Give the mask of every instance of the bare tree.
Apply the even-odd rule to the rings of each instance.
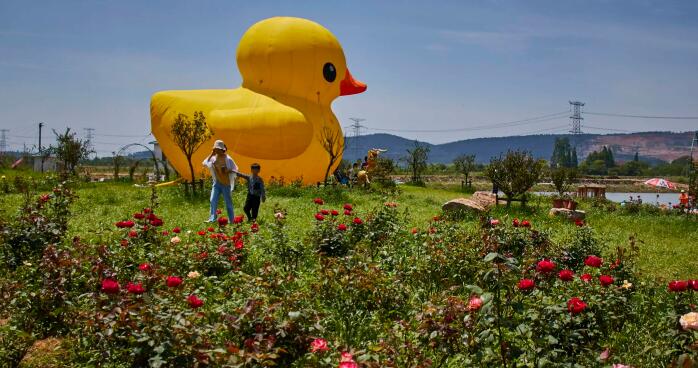
[[[412,174],[411,177],[411,183],[419,185],[423,184],[421,176],[424,171],[426,170],[428,162],[428,156],[430,149],[428,146],[421,144],[417,141],[414,141],[414,148],[406,150],[408,155],[403,158]]]
[[[185,114],[178,114],[171,128],[171,136],[176,145],[178,146],[186,158],[190,169],[192,189],[195,193],[195,184],[196,176],[192,162],[192,156],[202,145],[212,137],[213,131],[209,129],[204,114],[200,111],[195,111],[192,120]]]
[[[324,185],[327,185],[328,180],[332,166],[340,160],[343,154],[345,147],[343,133],[338,129],[332,129],[326,125],[324,125],[318,139],[325,151],[327,152],[329,159],[324,178]]]
[[[454,166],[458,172],[464,175],[466,185],[469,185],[469,174],[474,170],[476,166],[475,159],[476,156],[473,154],[467,155],[463,154],[456,157],[453,161]]]

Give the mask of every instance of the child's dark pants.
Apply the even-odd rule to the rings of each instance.
[[[260,196],[253,195],[248,193],[244,207],[244,211],[247,216],[248,220],[253,221],[257,218],[261,200]]]

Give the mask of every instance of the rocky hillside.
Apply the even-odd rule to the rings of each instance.
[[[670,161],[684,155],[689,155],[693,132],[640,132],[625,134],[584,134],[574,137],[567,135],[535,135],[483,138],[462,140],[443,144],[433,144],[422,142],[430,147],[430,153],[429,158],[432,163],[449,163],[460,154],[475,154],[478,162],[483,163],[488,162],[491,157],[499,155],[509,149],[523,149],[532,152],[536,157],[550,159],[555,139],[561,137],[569,137],[572,141],[576,140],[580,158],[584,158],[588,153],[599,149],[605,145],[611,148],[618,161],[632,159],[637,149],[641,160],[653,162],[662,161]],[[357,140],[351,137],[347,138],[348,145],[344,157],[350,160],[365,156],[367,150],[373,148],[380,148],[389,149],[385,156],[396,159],[404,156],[407,149],[413,146],[414,141],[391,134],[372,134],[359,137]]]

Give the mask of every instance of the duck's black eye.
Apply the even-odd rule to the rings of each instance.
[[[330,64],[329,62],[324,65],[323,70],[323,75],[326,81],[330,82],[330,83],[334,81],[336,78],[336,74],[337,74],[335,66],[331,63]]]

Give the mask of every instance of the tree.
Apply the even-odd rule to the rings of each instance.
[[[207,141],[212,137],[213,131],[209,129],[203,112],[198,111],[194,113],[192,121],[186,114],[178,114],[171,128],[171,136],[176,145],[178,146],[186,158],[190,169],[192,189],[195,193],[195,184],[196,176],[191,159],[194,153]]]
[[[124,158],[117,154],[117,152],[112,152],[113,157],[112,155],[114,170],[114,181],[118,181],[119,177],[120,166]]]
[[[453,161],[454,166],[458,172],[464,175],[466,184],[470,183],[469,182],[469,174],[475,169],[476,165],[475,160],[476,156],[473,154],[467,155],[463,154],[456,157]]]
[[[66,128],[65,133],[59,133],[54,130],[53,131],[56,137],[56,146],[49,149],[55,154],[57,159],[62,163],[63,167],[62,172],[74,175],[76,174],[76,169],[79,163],[87,158],[93,152],[90,148],[90,144],[89,140],[84,140],[77,138],[76,133],[72,132],[70,128]]]
[[[578,158],[577,154],[576,147],[573,147],[571,157],[571,167],[576,168],[578,167]]]
[[[513,199],[522,195],[538,182],[545,166],[545,160],[536,160],[529,152],[523,151],[513,151],[509,150],[503,158],[499,157],[492,158],[484,174],[506,195],[507,205],[508,207]],[[525,198],[523,198],[523,203],[525,206]]]
[[[639,153],[636,151],[634,155],[633,161],[635,162],[639,162]]]
[[[318,138],[324,150],[327,152],[329,160],[326,169],[324,180],[324,186],[327,186],[329,176],[331,169],[337,161],[341,159],[345,148],[343,135],[340,129],[333,129],[326,125],[322,129]]]
[[[410,182],[414,184],[422,184],[421,175],[427,167],[428,156],[430,149],[428,146],[420,144],[418,141],[414,141],[414,148],[406,150],[407,154],[403,159],[407,164],[408,170],[412,173]]]
[[[551,179],[560,197],[564,195],[569,186],[576,180],[576,169],[572,168],[557,167],[551,169],[550,173]]]
[[[577,165],[572,161],[576,161],[576,149],[573,149],[570,144],[569,140],[566,136],[565,138],[556,138],[555,142],[552,156],[550,162],[552,167],[574,167]]]

